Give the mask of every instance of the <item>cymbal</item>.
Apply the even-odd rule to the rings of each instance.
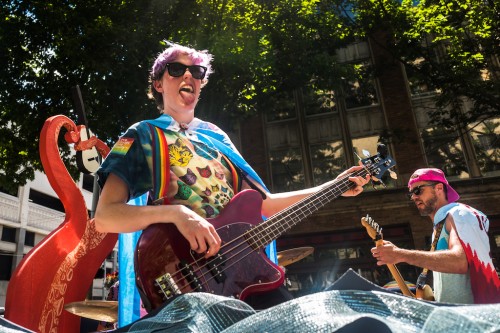
[[[108,301],[88,300],[84,300],[86,301],[68,303],[64,307],[64,309],[76,315],[87,318],[96,320],[114,323],[118,321],[118,301]]]
[[[277,254],[278,260],[278,264],[283,267],[298,261],[306,257],[314,252],[314,248],[312,247],[299,247],[278,252]]]

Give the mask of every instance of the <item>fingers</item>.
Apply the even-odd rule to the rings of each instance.
[[[377,260],[376,264],[379,266],[385,265],[387,263],[385,262],[384,262],[379,253],[373,253],[373,257]]]
[[[377,265],[379,266],[391,264],[396,264],[401,261],[398,256],[396,252],[397,248],[389,241],[384,240],[382,245],[379,245],[376,247],[371,248],[371,252],[373,257],[377,260]]]
[[[349,189],[342,194],[342,196],[355,196],[359,194],[363,191],[363,186],[367,184],[368,183],[370,179],[370,175],[368,174],[364,176],[356,176],[352,175],[354,172],[363,169],[364,167],[363,165],[359,165],[357,166],[353,166],[348,169],[342,173],[337,177],[337,179],[341,178],[345,175],[348,175],[348,179],[355,184],[355,187]]]
[[[205,253],[205,259],[213,256],[219,252],[221,245],[221,239],[212,225],[208,226],[208,232],[205,230],[203,230],[197,235],[195,244],[196,248],[193,247],[193,244],[190,244],[193,251],[197,252],[197,253],[201,254]]]
[[[194,242],[190,244],[192,250],[200,254],[205,253],[205,258],[213,256],[219,252],[221,245],[221,240],[220,238],[214,228],[214,230],[208,233],[202,232],[197,235]]]
[[[178,208],[180,217],[174,222],[180,232],[188,242],[191,249],[193,251],[200,254],[206,254],[205,257],[209,257],[214,255],[220,250],[221,240],[217,232],[212,224],[202,217],[184,206],[179,205]]]
[[[209,242],[209,247],[205,256],[207,258],[214,255],[219,252],[221,245],[222,241],[220,237],[213,226],[211,226],[210,230],[213,240],[210,244]]]
[[[385,263],[387,262],[383,261],[380,250],[382,248],[378,247],[375,247],[371,249],[371,252],[373,256],[377,261],[377,265],[380,266],[387,264]]]
[[[355,171],[359,170],[363,168],[363,166],[353,166],[348,169],[344,171],[337,176],[337,178],[340,178],[346,175],[354,172]]]
[[[352,182],[357,186],[354,187],[349,189],[342,194],[344,196],[355,196],[359,194],[363,191],[363,186],[367,184],[369,180],[369,177],[354,176],[350,176],[349,179]]]
[[[362,187],[362,186],[366,185],[369,181],[370,180],[370,176],[368,174],[364,177],[360,176],[351,176],[350,175],[349,180],[353,182],[357,185]]]

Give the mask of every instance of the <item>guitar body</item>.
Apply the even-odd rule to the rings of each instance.
[[[100,156],[95,146],[94,146],[89,149],[81,150],[76,150],[76,159],[78,170],[86,174],[93,174],[99,169],[100,165],[99,156]],[[82,141],[89,140],[89,132],[91,137],[95,137],[91,131],[87,129],[83,126],[79,126],[80,133],[80,137]]]
[[[243,300],[250,294],[276,289],[284,283],[284,273],[282,269],[270,261],[263,250],[264,244],[259,244],[259,239],[252,239],[250,230],[262,222],[261,214],[262,198],[258,192],[251,190],[245,190],[236,195],[218,217],[208,220],[213,224],[222,240],[222,247],[217,255],[207,260],[203,256],[190,250],[189,244],[173,223],[160,223],[152,225],[145,229],[138,241],[135,256],[136,281],[144,304],[148,312],[160,306],[176,295],[191,292],[202,291],[224,296],[233,297]]]
[[[425,284],[423,288],[416,288],[416,298],[428,301],[435,301],[435,300],[432,288],[429,285]]]

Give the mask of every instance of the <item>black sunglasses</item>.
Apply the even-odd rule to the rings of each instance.
[[[166,68],[170,76],[175,77],[179,77],[183,75],[186,71],[187,68],[191,74],[193,78],[202,80],[205,76],[206,75],[207,67],[206,67],[199,65],[194,65],[188,66],[181,63],[173,62],[175,63],[168,63],[166,64]]]
[[[420,185],[411,190],[408,194],[407,192],[408,199],[409,197],[410,201],[413,195],[417,195],[417,196],[421,194],[423,190],[422,189],[423,187],[430,186],[434,187],[437,184],[424,184]]]

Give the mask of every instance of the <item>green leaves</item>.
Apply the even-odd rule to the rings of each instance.
[[[64,114],[76,121],[70,87],[78,84],[82,90],[89,126],[98,137],[111,145],[126,128],[137,121],[157,116],[156,106],[147,96],[149,70],[156,55],[165,48],[164,39],[208,50],[214,54],[214,73],[202,93],[197,112],[198,116],[215,122],[228,130],[235,119],[270,110],[274,103],[283,103],[280,96],[289,96],[294,89],[307,85],[326,92],[341,86],[341,81],[355,80],[356,71],[349,65],[338,64],[336,58],[337,49],[358,38],[370,37],[377,30],[387,31],[391,40],[380,42],[416,74],[422,84],[442,90],[440,105],[447,106],[452,99],[464,96],[473,100],[475,107],[467,117],[474,120],[481,114],[498,117],[498,64],[491,61],[499,52],[499,38],[498,8],[493,3],[476,0],[453,1],[443,0],[428,0],[415,3],[411,0],[287,0],[280,1],[244,0],[69,0],[11,0],[2,2],[3,19],[0,25],[0,122],[0,186],[22,184],[33,175],[33,170],[41,168],[38,153],[38,138],[45,119],[55,114]]]

